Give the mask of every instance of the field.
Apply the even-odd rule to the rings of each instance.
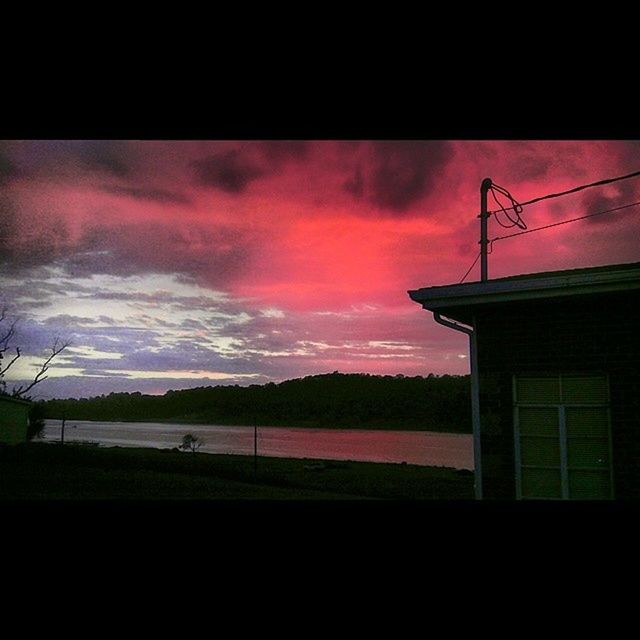
[[[0,500],[268,500],[473,500],[473,474],[468,471],[403,464],[389,464],[258,457],[256,469],[251,456],[220,455],[142,448],[106,448],[95,446],[33,442],[28,444],[0,449]]]

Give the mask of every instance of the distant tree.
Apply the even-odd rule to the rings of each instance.
[[[7,326],[8,317],[6,307],[0,311],[0,394],[9,395],[26,399],[30,399],[26,394],[37,384],[44,380],[49,376],[43,375],[48,371],[49,366],[53,359],[69,346],[70,342],[61,342],[59,338],[56,338],[51,348],[51,353],[41,366],[34,378],[29,384],[14,387],[9,393],[6,388],[6,382],[3,378],[7,372],[21,356],[21,352],[20,347],[15,347],[16,354],[9,360],[5,357],[6,352],[10,349],[10,344],[15,335],[16,319]],[[4,364],[4,360],[8,360],[8,364]]]
[[[191,451],[195,455],[198,449],[204,444],[204,440],[193,435],[189,433],[184,436],[182,440],[182,443],[179,448],[187,451]]]
[[[334,374],[330,373],[263,385],[241,387],[237,385],[223,385],[167,392],[164,396],[150,396],[125,393],[108,395],[103,398],[52,400],[46,402],[47,418],[61,418],[66,412],[67,418],[81,420],[119,420],[162,419],[183,423],[188,416],[193,423],[211,424],[266,425],[335,428],[369,427],[395,429],[411,428],[450,432],[471,432],[470,389],[469,376],[427,376],[401,377],[364,374]]]

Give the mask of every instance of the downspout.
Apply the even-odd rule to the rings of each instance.
[[[434,317],[435,321],[442,325],[469,335],[470,351],[471,386],[472,423],[473,433],[474,477],[474,487],[476,500],[482,500],[481,448],[480,427],[479,394],[479,381],[477,361],[477,343],[475,326],[476,324],[474,316],[472,322],[473,327],[468,327],[444,318],[438,312],[434,312]]]

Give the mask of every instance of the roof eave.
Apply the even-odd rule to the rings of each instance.
[[[640,289],[640,269],[631,271],[617,271],[595,274],[575,274],[568,276],[543,277],[518,280],[500,280],[426,288],[407,291],[412,300],[422,305],[424,309],[435,310],[460,306],[472,306],[500,302],[521,301],[605,293]]]

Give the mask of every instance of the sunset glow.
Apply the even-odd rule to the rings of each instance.
[[[166,390],[217,384],[256,384],[333,371],[417,375],[469,372],[466,337],[438,325],[408,297],[407,289],[458,283],[479,252],[479,183],[488,176],[520,201],[640,169],[640,143],[626,141],[55,141],[0,141],[0,300],[18,320],[16,340],[24,355],[7,376],[8,384],[29,380],[56,335],[72,342],[37,388],[37,397],[85,397],[119,391],[163,394]],[[489,277],[639,261],[639,207],[495,243],[489,259]],[[525,207],[522,218],[532,228],[640,201],[640,179],[633,179]],[[513,233],[489,221],[489,238]],[[479,279],[478,263],[466,281]]]

